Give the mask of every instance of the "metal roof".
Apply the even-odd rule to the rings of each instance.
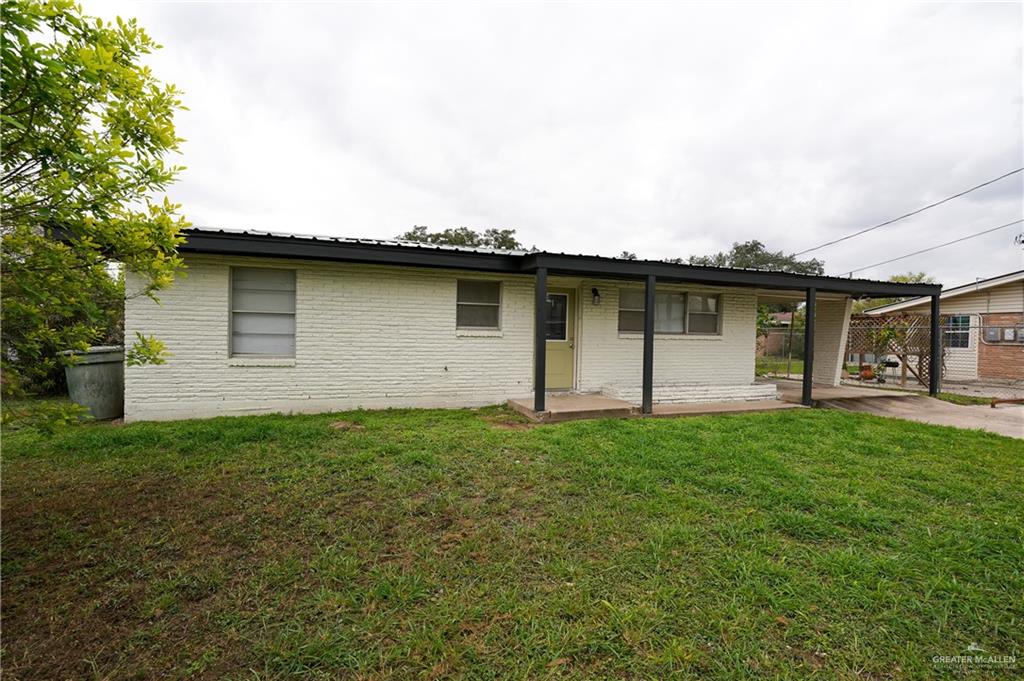
[[[460,246],[444,244],[435,244],[395,239],[380,239],[353,237],[340,237],[336,236],[244,229],[229,229],[200,226],[187,229],[185,233],[217,233],[272,237],[329,242],[384,246],[392,246],[461,252],[485,253],[505,255],[525,255],[531,251],[514,249],[498,249],[482,247]]]
[[[885,281],[798,274],[773,270],[719,267],[672,263],[667,261],[618,258],[594,255],[457,246],[404,241],[299,234],[267,231],[198,227],[185,230],[186,242],[180,249],[185,252],[201,252],[270,257],[283,257],[518,273],[531,273],[542,267],[554,273],[619,278],[639,278],[652,275],[664,280],[785,289],[814,288],[853,295],[900,296],[935,295],[942,287],[930,284],[901,284]]]

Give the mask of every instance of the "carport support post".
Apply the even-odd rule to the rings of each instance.
[[[816,293],[816,288],[807,288],[806,295],[805,320],[804,355],[804,360],[802,386],[802,404],[812,407],[813,401],[812,396],[814,340]]]
[[[546,350],[547,293],[547,269],[543,267],[537,267],[535,275],[535,302],[534,377],[534,412],[541,412],[545,410],[545,402]]]
[[[935,396],[939,393],[941,384],[942,350],[940,324],[940,295],[932,295],[931,299],[930,344],[929,391],[930,396]]]
[[[653,377],[654,341],[655,299],[656,280],[654,275],[646,276],[645,291],[642,382],[642,402],[641,409],[643,414],[651,414],[653,410]]]

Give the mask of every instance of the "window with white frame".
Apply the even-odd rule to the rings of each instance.
[[[683,334],[685,329],[685,304],[686,294],[679,292],[655,292],[655,334]],[[644,333],[644,300],[645,292],[641,289],[620,289],[619,297],[618,329],[620,333]]]
[[[500,330],[500,317],[501,283],[497,281],[467,280],[458,280],[457,287],[456,321],[458,328]]]
[[[970,315],[952,315],[946,318],[945,333],[946,348],[970,348]]]
[[[295,357],[295,319],[296,279],[294,270],[265,268],[236,267],[231,269],[230,319],[231,330],[230,355],[237,357]]]
[[[720,296],[716,294],[688,293],[687,320],[686,329],[688,334],[719,334],[721,330]]]

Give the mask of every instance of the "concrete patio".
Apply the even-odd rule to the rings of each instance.
[[[843,385],[837,386],[827,386],[813,385],[812,390],[812,400],[816,402],[827,400],[848,400],[868,398],[906,398],[913,397],[914,393],[895,390]],[[802,384],[801,380],[785,379],[763,379],[759,382],[772,383],[776,385],[780,399],[785,402],[794,403],[800,403],[802,396]]]
[[[550,393],[545,396],[545,410],[538,412],[533,409],[533,397],[508,400],[509,407],[535,422],[545,423],[598,418],[669,417],[752,412],[802,408],[801,405],[779,400],[763,400],[690,403],[666,403],[654,404],[652,414],[642,414],[639,405],[600,394]]]

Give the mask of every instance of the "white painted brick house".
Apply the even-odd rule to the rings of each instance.
[[[328,239],[190,229],[182,251],[188,270],[155,301],[140,296],[126,300],[125,335],[153,334],[166,343],[170,356],[166,364],[126,368],[125,418],[132,421],[271,412],[316,412],[356,408],[479,406],[533,394],[541,401],[547,391],[601,392],[639,403],[770,399],[776,387],[754,382],[756,304],[817,285],[817,334],[813,335],[813,381],[831,385],[838,383],[854,280],[539,253],[482,251],[362,240]],[[646,285],[654,272],[652,319],[645,313]],[[645,356],[651,363],[645,399]],[[534,333],[540,319],[544,334]],[[534,362],[540,347],[544,360]]]

